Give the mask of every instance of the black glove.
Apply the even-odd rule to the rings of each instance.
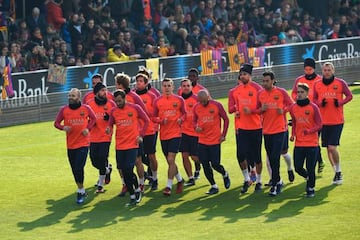
[[[288,126],[292,126],[292,119],[289,119],[288,122]]]
[[[334,101],[334,105],[337,107],[339,107],[339,104],[338,99],[335,98]]]
[[[109,115],[106,111],[103,117],[103,120],[108,121],[109,119]]]
[[[321,104],[322,108],[323,106],[324,108],[327,103],[326,99],[324,98],[323,97]]]

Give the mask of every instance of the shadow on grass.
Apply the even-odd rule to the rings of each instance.
[[[280,219],[285,218],[289,218],[301,214],[301,210],[307,207],[315,207],[329,202],[325,200],[327,198],[330,191],[337,186],[330,185],[320,189],[316,191],[314,198],[306,198],[304,195],[304,191],[300,192],[299,196],[295,199],[289,201],[283,205],[279,208],[274,210],[269,213],[265,214],[265,217],[268,219],[264,222],[274,222]],[[299,187],[294,188],[296,189],[291,189],[291,191],[297,190]],[[304,190],[305,184],[300,184],[303,188]]]
[[[130,207],[125,206],[130,201],[128,193],[125,198],[116,196],[108,200],[101,201],[92,206],[91,210],[82,212],[82,213],[71,220],[68,223],[72,224],[72,230],[68,233],[74,233],[83,231],[87,229],[100,228],[125,221],[130,221],[137,218],[141,219],[145,217],[150,216],[159,212],[159,208],[171,204],[181,204],[184,200],[180,199],[190,191],[196,190],[193,188],[191,189],[185,189],[182,194],[173,194],[169,197],[163,196],[161,189],[153,192],[147,190],[143,197],[143,201],[138,205]]]
[[[34,229],[42,227],[47,227],[56,224],[60,223],[61,219],[65,218],[69,213],[81,210],[88,208],[87,204],[95,198],[94,194],[89,194],[86,200],[85,204],[81,205],[77,205],[75,201],[76,199],[76,194],[74,193],[58,200],[50,199],[45,202],[50,206],[46,208],[51,213],[35,220],[30,222],[19,222],[17,225],[23,232],[30,231]],[[96,191],[94,187],[91,188],[87,188],[86,191],[89,193]]]
[[[268,196],[269,187],[259,192],[253,192],[253,188],[249,189],[248,193],[240,195],[240,189],[232,189],[212,196],[204,195],[195,199],[181,203],[176,207],[170,207],[164,210],[165,215],[162,217],[167,218],[180,214],[190,214],[198,211],[200,216],[199,220],[208,221],[218,217],[221,217],[226,219],[225,223],[234,223],[241,219],[249,219],[263,216],[267,217],[267,222],[276,221],[279,219],[287,217],[293,217],[301,213],[301,210],[306,207],[319,205],[327,203],[326,199],[328,195],[328,192],[334,188],[334,186],[325,187],[317,191],[315,198],[307,199],[304,196],[305,182],[297,185],[287,184],[280,195],[273,197]],[[269,213],[269,209],[271,209],[273,204],[279,204],[279,209],[274,210]]]

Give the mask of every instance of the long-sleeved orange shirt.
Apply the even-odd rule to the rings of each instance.
[[[143,93],[137,93],[140,98],[141,98],[146,110],[147,115],[148,113],[149,118],[151,118],[154,110],[154,104],[156,97],[152,92],[148,91],[147,91]],[[145,135],[151,135],[155,134],[158,128],[158,124],[153,123],[155,122],[150,121],[147,129]]]
[[[275,87],[269,91],[264,89],[259,92],[259,101],[261,105],[266,104],[267,108],[262,114],[262,118],[263,134],[272,134],[284,132],[287,130],[287,124],[285,115],[289,108],[293,103],[290,97],[284,88]],[[279,113],[279,109],[281,109],[283,113]]]
[[[66,126],[70,127],[70,131],[66,133],[67,149],[76,149],[81,147],[85,147],[90,145],[90,133],[85,136],[81,133],[85,129],[91,130],[95,124],[96,120],[96,116],[92,110],[88,105],[82,104],[78,109],[72,109],[67,105],[61,108],[56,117],[54,124],[55,127],[61,130]]]
[[[159,97],[155,100],[154,107],[153,121],[160,124],[160,140],[167,140],[178,137],[181,137],[181,125],[178,124],[178,119],[182,119],[182,123],[185,120],[186,116],[184,101],[181,97],[174,94],[169,96],[163,95]]]
[[[314,102],[319,106],[322,119],[324,125],[336,125],[344,123],[343,105],[352,100],[352,94],[345,81],[336,77],[333,82],[326,86],[322,81],[322,80],[315,83],[314,88]],[[327,103],[323,108],[322,104],[323,98]],[[339,107],[335,106],[335,99],[337,99]]]
[[[186,116],[185,120],[182,125],[182,133],[186,134],[190,136],[198,136],[198,135],[194,129],[193,120],[193,115],[194,117],[193,110],[194,106],[198,103],[198,100],[196,95],[192,94],[191,96],[185,99],[184,98],[185,106]]]
[[[320,112],[318,107],[314,103],[310,102],[307,106],[301,106],[297,104],[293,104],[290,108],[290,112],[292,119],[292,134],[295,138],[295,146],[300,147],[314,147],[318,146],[318,132],[322,127],[322,122]]]
[[[94,112],[96,117],[96,123],[94,127],[92,128],[90,136],[90,142],[94,143],[103,142],[111,142],[112,134],[106,134],[105,130],[108,126],[108,120],[104,120],[104,115],[109,114],[112,108],[116,107],[116,105],[114,101],[108,99],[105,105],[98,105],[95,101],[94,99],[91,100],[86,103],[91,107],[91,108]]]
[[[236,111],[239,112],[238,120],[236,120],[236,129],[251,130],[262,129],[261,120],[261,115],[257,111],[258,105],[259,107],[258,96],[259,92],[262,88],[260,85],[252,81],[248,82],[250,83],[238,85],[232,92],[235,100]],[[245,113],[245,108],[248,108],[252,113]]]
[[[207,145],[213,145],[220,144],[220,139],[222,135],[225,139],[228,129],[229,123],[229,118],[228,118],[225,110],[222,105],[218,102],[214,100],[209,100],[209,103],[205,106],[199,103],[196,104],[194,108],[194,114],[193,123],[194,127],[200,127],[202,130],[198,134],[199,139],[199,143]],[[221,118],[224,122],[223,128],[221,128]]]
[[[146,113],[142,109],[141,107],[135,104],[126,102],[124,108],[114,107],[110,113],[109,125],[111,128],[115,123],[116,129],[115,139],[116,141],[116,150],[126,150],[140,147],[136,139],[140,136],[143,137],[150,121]]]

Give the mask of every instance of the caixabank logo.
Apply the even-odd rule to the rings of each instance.
[[[317,61],[345,59],[346,58],[356,58],[360,56],[360,37],[355,37],[353,38],[347,38],[331,40],[324,41],[320,41],[305,43],[299,43],[286,45],[282,46],[270,47],[266,48],[266,52],[265,65],[269,67],[275,65],[281,65],[286,64],[297,63],[301,62],[306,58],[312,58]]]

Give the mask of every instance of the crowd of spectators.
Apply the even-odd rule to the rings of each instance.
[[[75,0],[71,1],[55,0],[46,0],[32,8],[24,19],[14,19],[7,9],[2,8],[0,19],[0,27],[6,27],[7,31],[1,31],[0,40],[1,56],[8,55],[14,57],[16,62],[13,72],[30,71],[49,68],[49,64],[54,64],[66,66],[79,66],[96,63],[127,61],[134,59],[144,59],[196,53],[206,49],[221,49],[226,50],[227,46],[246,41],[248,47],[254,47],[357,36],[359,35],[360,25],[359,17],[360,11],[360,1],[340,0],[330,0],[327,5],[316,7],[328,7],[326,18],[313,15],[296,0],[159,0]]]

